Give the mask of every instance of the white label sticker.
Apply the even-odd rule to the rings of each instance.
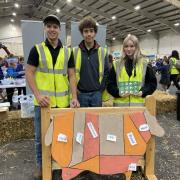
[[[135,138],[132,132],[131,132],[127,134],[129,141],[131,145],[136,145],[137,143]]]
[[[112,134],[107,134],[107,140],[110,141],[116,142],[116,136]]]
[[[93,122],[88,122],[87,124],[90,131],[93,137],[94,138],[98,137],[98,135],[92,123]]]
[[[143,124],[139,126],[139,131],[148,131],[149,129],[149,128],[148,124]]]
[[[128,170],[131,171],[136,171],[137,169],[137,164],[136,163],[133,163],[129,164]]]
[[[58,136],[58,141],[61,142],[67,142],[67,136],[63,134],[60,133]]]
[[[79,142],[77,143],[82,144],[83,136],[83,134],[79,132],[78,132],[76,136],[76,142]]]

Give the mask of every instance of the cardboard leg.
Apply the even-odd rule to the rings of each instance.
[[[145,156],[145,176],[146,176],[148,180],[155,180],[157,179],[154,173],[155,159],[155,138],[156,137],[152,136],[148,144],[147,149]]]
[[[52,171],[51,162],[51,151],[50,146],[45,146],[45,135],[48,128],[50,124],[50,108],[42,108],[41,111],[41,134],[42,150],[42,180],[51,180],[52,178],[52,174],[51,169]]]

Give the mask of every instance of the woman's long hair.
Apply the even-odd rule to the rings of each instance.
[[[171,56],[172,57],[177,59],[178,61],[179,59],[179,55],[178,51],[174,50],[173,49]]]
[[[116,62],[116,67],[117,65],[120,72],[121,70],[124,66],[126,59],[127,55],[125,54],[124,49],[128,41],[131,40],[133,43],[135,47],[135,52],[133,56],[133,68],[136,70],[135,68],[137,63],[142,63],[146,58],[143,54],[142,56],[142,52],[141,54],[138,38],[135,36],[130,34],[124,39],[123,44],[122,51],[122,55],[119,61]],[[134,71],[134,78],[136,75],[136,71]]]
[[[139,42],[138,38],[134,35],[128,34],[130,35],[127,35],[123,42],[122,51],[122,59],[125,59],[126,55],[127,56],[124,51],[124,49],[127,44],[129,40],[132,41],[135,47],[135,52],[133,56],[133,64],[139,63],[138,62],[143,56],[141,53],[140,49]]]

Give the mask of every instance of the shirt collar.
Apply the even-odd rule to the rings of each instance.
[[[87,48],[86,48],[84,40],[83,39],[79,45],[80,48],[82,49],[86,49],[87,51]],[[90,49],[98,49],[100,47],[98,43],[96,43],[98,42],[94,40],[94,46]]]
[[[46,38],[45,42],[46,46],[51,47],[52,47],[52,46],[47,38]],[[59,38],[58,40],[58,44],[56,48],[62,48],[62,44]]]

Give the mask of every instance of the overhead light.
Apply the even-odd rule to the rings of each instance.
[[[151,32],[153,30],[149,29],[148,28],[147,32]]]
[[[14,19],[9,20],[12,22],[14,22]]]
[[[15,2],[14,7],[19,8],[19,4],[17,2],[16,4]]]
[[[60,11],[59,7],[57,10],[56,8],[56,12],[59,13]]]
[[[174,26],[176,26],[176,27],[180,25],[180,23],[175,23]]]
[[[16,13],[14,12],[11,14],[14,16],[16,16]]]
[[[141,8],[140,5],[138,5],[134,7],[135,10],[139,10]]]
[[[114,20],[115,18],[116,20],[116,16],[115,16],[110,17]]]
[[[96,22],[96,25],[99,26],[99,24],[100,23]]]
[[[71,3],[73,1],[71,0],[67,0],[68,3]]]
[[[116,40],[115,36],[114,38],[113,36],[112,40]]]

